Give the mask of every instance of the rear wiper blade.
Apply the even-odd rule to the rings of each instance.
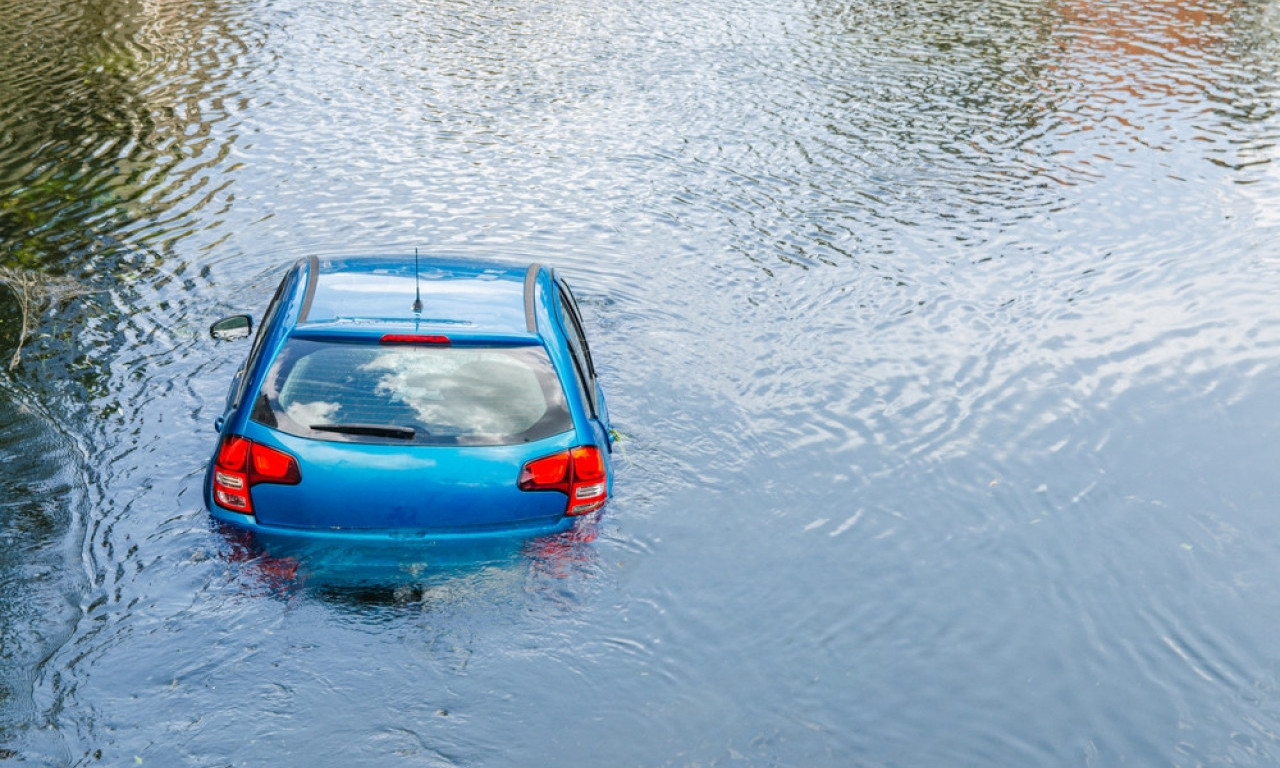
[[[417,431],[412,427],[403,426],[351,423],[344,424],[316,424],[310,425],[310,430],[368,436],[404,439],[413,439]]]

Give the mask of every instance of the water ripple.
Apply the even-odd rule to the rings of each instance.
[[[378,764],[735,763],[763,765],[990,764],[1274,762],[1277,725],[1274,637],[1274,389],[1280,382],[1278,165],[1280,14],[1273,3],[798,0],[517,5],[490,1],[53,3],[18,2],[0,18],[0,48],[22,62],[0,72],[0,260],[68,275],[88,292],[43,314],[15,383],[43,403],[31,417],[4,400],[6,460],[25,480],[0,482],[9,531],[0,575],[69,608],[39,615],[13,602],[0,623],[0,738],[29,762],[197,764],[346,753],[355,742]],[[199,492],[216,414],[241,350],[211,344],[203,330],[217,314],[260,310],[285,262],[311,252],[408,251],[417,246],[555,263],[578,288],[618,429],[618,495],[605,514],[574,531],[465,569],[409,562],[393,584],[341,584],[211,531]],[[0,337],[12,338],[15,309],[4,303]]]

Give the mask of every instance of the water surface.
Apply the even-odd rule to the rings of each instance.
[[[768,2],[507,4],[482,0],[330,4],[306,0],[6,0],[0,23],[0,257],[54,293],[0,399],[0,760],[48,766],[325,764],[386,765],[1273,765],[1280,757],[1280,551],[1278,445],[1280,242],[1280,6],[1270,0],[1178,2]],[[576,285],[622,444],[615,501],[571,534],[451,563],[427,555],[359,586],[264,555],[211,527],[199,490],[226,384],[245,349],[207,340],[207,322],[232,311],[261,312],[284,264],[306,254],[408,251],[417,246],[554,263]],[[17,298],[0,291],[0,351],[6,360],[20,336]]]

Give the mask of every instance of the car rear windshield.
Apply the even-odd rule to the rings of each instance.
[[[294,435],[330,441],[385,444],[450,445],[507,445],[532,441],[571,430],[572,423],[560,383],[543,346],[494,347],[434,345],[390,345],[289,339],[270,371],[250,415],[255,421]]]

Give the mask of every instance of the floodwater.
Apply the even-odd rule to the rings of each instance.
[[[0,358],[24,346],[0,393],[0,764],[44,766],[949,766],[1276,765],[1280,757],[1280,4],[1274,0],[646,0],[510,3],[503,0],[0,0],[0,265],[27,279],[35,323],[24,336],[19,291],[0,291]],[[553,263],[576,285],[622,442],[614,502],[570,535],[449,562],[427,552],[359,585],[260,551],[212,528],[199,487],[226,384],[246,346],[211,342],[204,328],[220,315],[263,308],[283,265],[309,253],[406,252],[417,247]]]

